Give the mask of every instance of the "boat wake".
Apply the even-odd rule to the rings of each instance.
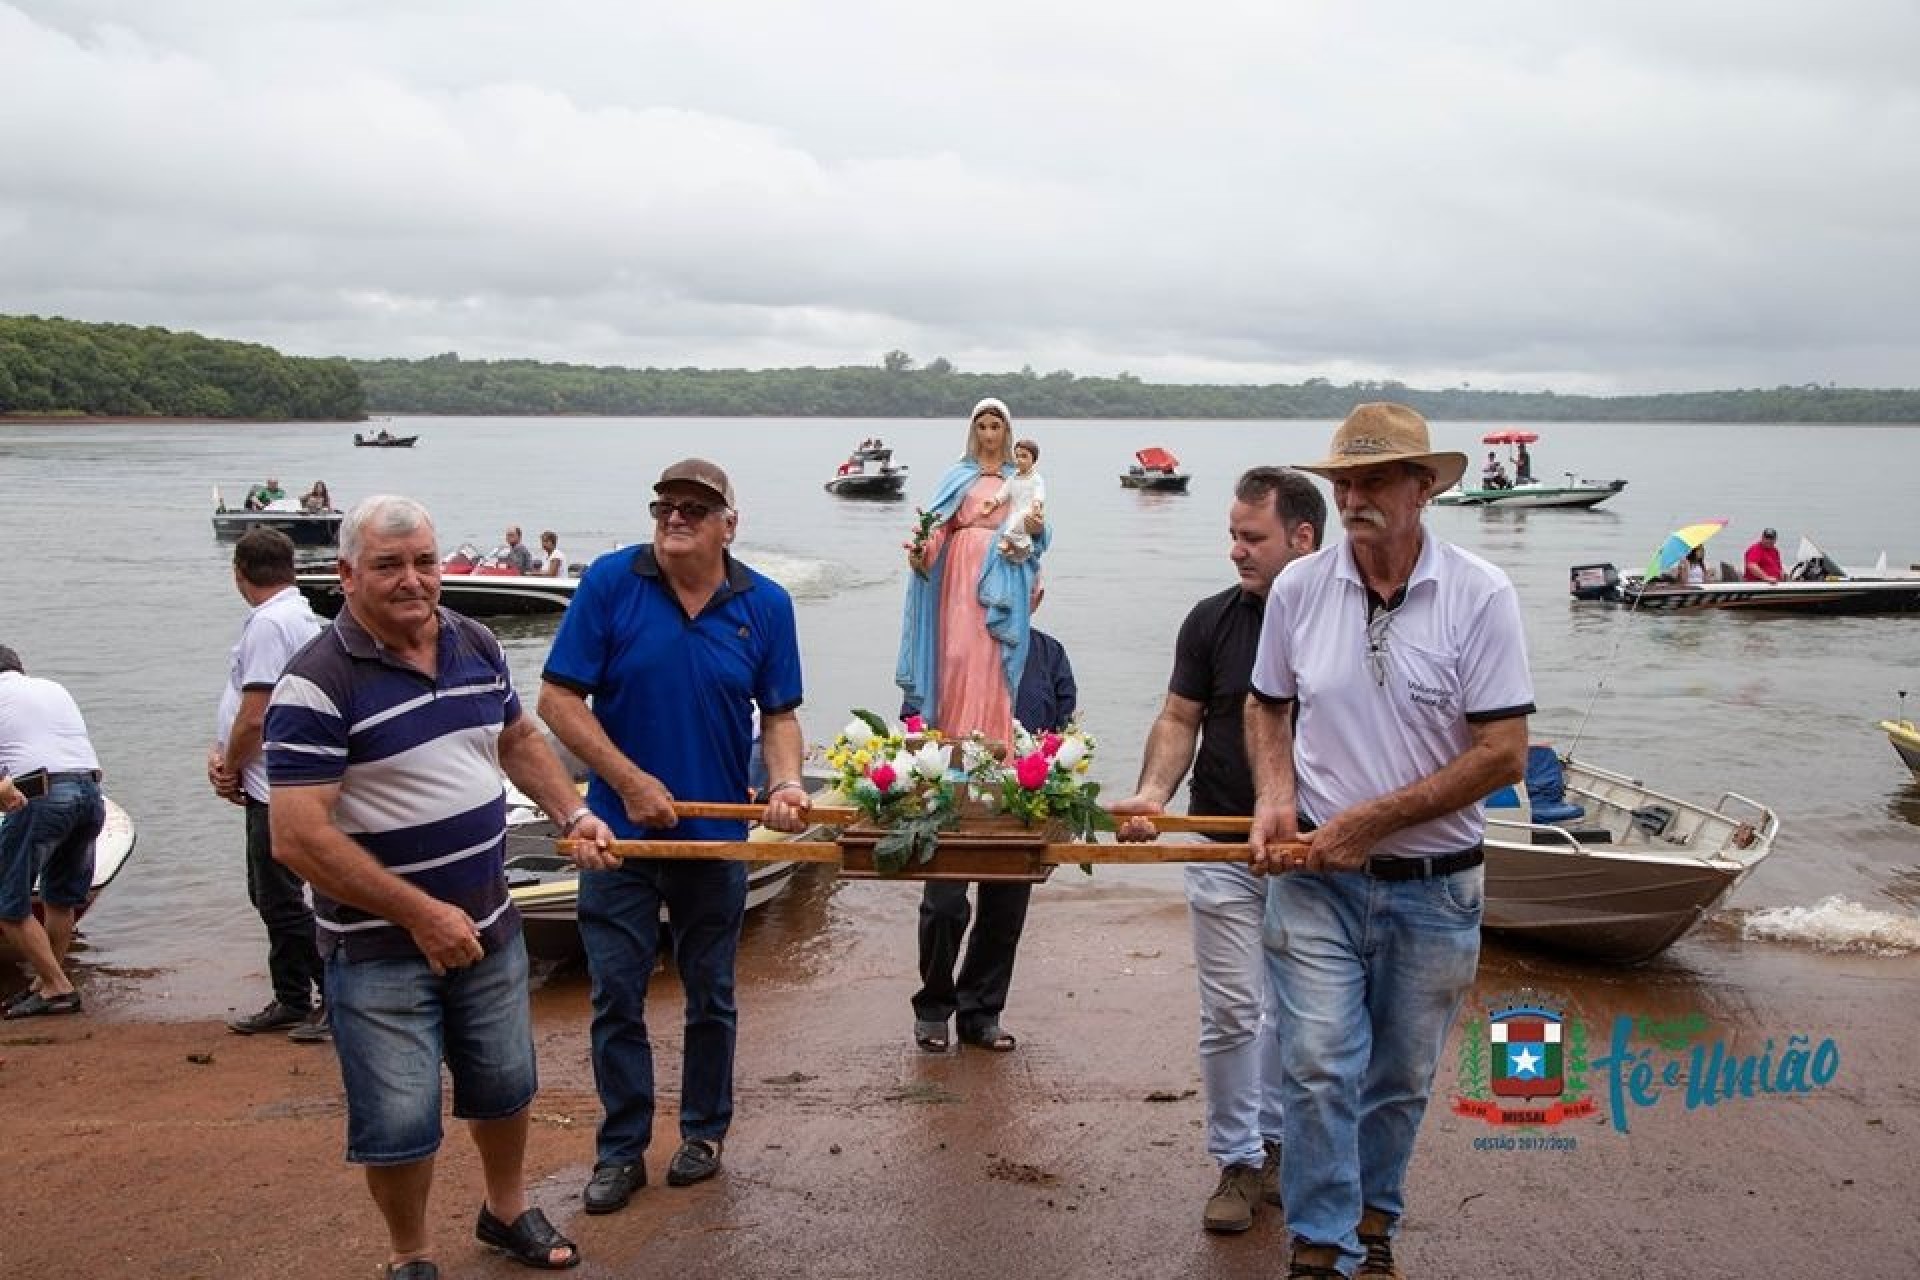
[[[1920,918],[1875,910],[1833,895],[1809,907],[1779,907],[1753,910],[1739,923],[1742,939],[1809,944],[1820,950],[1890,956],[1920,951]]]
[[[859,574],[846,564],[828,559],[804,556],[769,548],[753,546],[735,552],[742,560],[782,585],[797,600],[813,600],[829,598],[852,586],[864,585]]]

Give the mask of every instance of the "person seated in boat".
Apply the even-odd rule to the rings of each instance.
[[[374,439],[381,442],[389,442],[394,438],[387,428],[381,427],[375,434]]]
[[[1489,451],[1481,479],[1481,488],[1486,489],[1506,489],[1511,487],[1506,470],[1494,451]]]
[[[1692,548],[1684,559],[1678,562],[1670,572],[1670,580],[1676,584],[1684,586],[1705,586],[1711,578],[1705,560],[1705,551],[1703,545]]]
[[[1779,583],[1785,575],[1781,556],[1777,546],[1777,534],[1774,528],[1768,527],[1763,529],[1760,538],[1747,548],[1744,555],[1743,580],[1753,582]]]
[[[567,556],[557,548],[557,534],[549,529],[539,534],[542,556],[540,563],[532,572],[537,576],[564,578],[569,575],[569,561]]]
[[[504,533],[505,544],[490,552],[487,559],[490,564],[510,569],[521,574],[534,573],[536,561],[532,552],[522,541],[522,532],[519,526],[508,526]]]
[[[247,495],[244,504],[246,510],[257,511],[266,509],[271,503],[282,500],[286,497],[285,492],[280,488],[277,478],[269,477],[264,484],[252,486]]]
[[[300,502],[302,511],[309,513],[325,513],[333,510],[328,489],[324,481],[316,480],[308,492],[302,496]]]
[[[1534,483],[1531,456],[1524,440],[1516,444],[1514,482],[1516,486]]]
[[[1005,511],[996,548],[1001,557],[1018,564],[1032,555],[1032,539],[1026,528],[1026,519],[1037,511],[1044,512],[1045,490],[1044,479],[1036,470],[1039,448],[1033,439],[1021,439],[1014,445],[1015,474],[1006,480],[998,494],[986,500],[982,507],[984,514]]]

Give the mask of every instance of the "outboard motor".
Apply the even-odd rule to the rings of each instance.
[[[1620,576],[1615,566],[1610,563],[1573,566],[1570,572],[1570,594],[1576,601],[1617,601],[1620,596]]]

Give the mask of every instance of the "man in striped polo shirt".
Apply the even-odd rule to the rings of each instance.
[[[348,1160],[361,1165],[390,1234],[389,1274],[409,1280],[433,1280],[425,1213],[440,1134],[441,1063],[452,1075],[454,1115],[468,1120],[487,1186],[475,1230],[480,1241],[536,1268],[570,1267],[580,1252],[526,1201],[522,1165],[530,1105],[537,1087],[520,919],[507,894],[503,870],[505,815],[501,770],[577,839],[581,867],[612,867],[608,828],[580,804],[569,776],[519,703],[499,642],[485,627],[439,606],[440,558],[434,526],[424,507],[406,498],[379,495],[359,503],[342,524],[339,569],[347,605],[335,623],[294,657],[274,691],[265,724],[274,854],[313,886],[330,1011],[348,1103]]]

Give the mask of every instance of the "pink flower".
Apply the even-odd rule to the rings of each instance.
[[[1027,790],[1037,790],[1043,787],[1050,770],[1050,762],[1039,751],[1019,759],[1015,763],[1015,775],[1021,787]]]
[[[919,734],[924,733],[926,726],[922,716],[915,714],[905,718],[903,725],[905,731],[911,734]]]
[[[883,794],[891,790],[897,776],[891,764],[883,761],[873,766],[868,773],[868,779]]]
[[[1050,732],[1044,735],[1041,745],[1041,752],[1049,761],[1057,754],[1064,740],[1059,734]]]

